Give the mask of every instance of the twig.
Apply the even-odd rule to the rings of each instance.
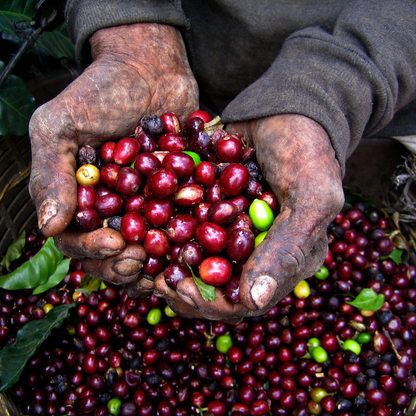
[[[383,332],[386,337],[388,340],[398,360],[401,361],[402,357],[401,356],[397,350],[392,340],[390,335],[383,326]]]
[[[19,184],[29,176],[31,170],[31,166],[30,165],[27,169],[22,172],[20,172],[12,177],[11,179],[6,185],[3,190],[0,194],[0,202],[1,202],[6,193],[15,187]]]

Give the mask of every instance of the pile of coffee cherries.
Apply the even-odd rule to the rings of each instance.
[[[416,267],[394,256],[394,233],[381,209],[357,204],[341,211],[328,228],[329,251],[321,268],[315,275],[303,281],[264,315],[232,325],[219,321],[193,320],[177,316],[163,300],[153,295],[146,299],[131,299],[121,287],[107,283],[88,291],[84,288],[85,273],[80,262],[71,259],[70,271],[60,285],[37,296],[29,290],[0,290],[0,348],[14,343],[18,330],[31,321],[44,319],[50,310],[62,304],[76,303],[69,316],[47,339],[27,362],[18,382],[7,390],[23,414],[37,416],[67,415],[116,416],[249,416],[307,416],[401,416],[416,413]],[[241,135],[230,135],[220,128],[209,130],[210,120],[204,112],[191,115],[182,127],[174,113],[145,117],[132,137],[106,143],[99,152],[84,146],[78,154],[78,208],[73,224],[85,233],[104,226],[117,229],[130,244],[143,244],[148,255],[142,271],[151,278],[164,271],[166,281],[172,288],[192,270],[209,284],[223,286],[229,301],[239,302],[238,281],[245,262],[272,222],[279,209],[276,198],[264,182],[252,149]],[[377,312],[349,304],[365,288],[384,296],[384,304]],[[47,239],[31,232],[27,237],[25,251],[27,260],[33,257]],[[221,273],[211,273],[213,264]]]
[[[388,222],[380,210],[359,205],[339,213],[328,229],[329,251],[324,263],[317,273],[304,281],[262,317],[246,319],[237,325],[228,325],[220,321],[192,320],[176,316],[161,299],[154,296],[140,300],[129,298],[120,286],[105,285],[87,295],[79,291],[84,273],[80,262],[72,260],[70,271],[60,286],[36,297],[30,290],[2,291],[0,298],[0,347],[14,342],[17,331],[29,321],[43,319],[51,309],[61,304],[79,302],[60,328],[56,328],[27,363],[18,383],[8,390],[25,415],[163,416],[204,415],[258,416],[263,415],[304,416],[308,415],[371,416],[403,416],[408,411],[414,414],[414,397],[416,393],[416,267],[389,258],[393,248],[389,234]],[[348,303],[364,288],[371,288],[386,299],[382,308],[375,312],[355,307]],[[28,234],[26,254],[29,259],[45,241],[44,237]]]
[[[143,244],[148,256],[142,272],[152,277],[164,271],[167,284],[174,289],[180,279],[192,276],[193,272],[207,284],[224,287],[226,296],[233,302],[238,302],[238,282],[245,262],[254,250],[256,243],[255,238],[270,227],[278,210],[277,199],[261,176],[260,168],[254,157],[254,150],[241,135],[230,135],[221,128],[206,129],[212,121],[208,113],[200,110],[189,116],[183,127],[175,114],[167,113],[160,116],[144,116],[133,137],[128,137],[115,142],[109,141],[97,152],[89,146],[81,148],[78,155],[78,169],[76,175],[78,183],[78,208],[73,221],[81,231],[88,232],[104,226],[116,229],[129,244]]]

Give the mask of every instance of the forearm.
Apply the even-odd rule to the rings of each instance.
[[[356,146],[363,135],[373,134],[389,123],[397,110],[416,97],[416,45],[408,40],[416,37],[416,4],[409,1],[355,1],[349,2],[340,15],[332,33],[317,28],[308,28],[294,33],[288,38],[276,60],[265,74],[238,96],[224,111],[223,118],[226,122],[257,118],[275,114],[292,113],[304,115],[313,119],[323,126],[329,135],[343,171],[346,158]]]
[[[181,9],[178,1],[159,0],[147,1],[145,5],[141,2],[134,0],[114,0],[108,1],[96,0],[68,0],[65,14],[68,25],[68,30],[72,39],[75,44],[77,61],[80,66],[84,67],[88,65],[91,59],[90,51],[88,41],[93,34],[103,28],[109,28],[117,26],[128,25],[141,22],[165,24],[179,28],[186,28],[189,24]]]

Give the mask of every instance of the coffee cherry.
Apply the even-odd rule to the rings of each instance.
[[[142,183],[142,179],[140,175],[136,169],[129,167],[122,167],[119,172],[115,184],[115,188],[117,192],[124,196],[130,196],[134,195],[138,192],[140,188]]]
[[[257,230],[262,231],[266,231],[270,228],[273,223],[274,219],[273,213],[271,209],[267,204],[267,203],[259,199],[255,199],[250,206],[249,210],[249,214],[252,221]]]
[[[228,238],[227,239],[227,234],[224,228],[217,224],[208,221],[203,223],[198,226],[195,232],[196,239],[199,245],[205,250],[209,253],[213,254],[220,253],[226,246]]]
[[[248,171],[246,167],[238,163],[232,163],[227,166],[221,174],[219,180],[220,187],[223,193],[229,196],[236,196],[242,193],[248,182],[249,176]]]
[[[119,165],[127,165],[133,162],[136,157],[140,151],[140,144],[136,139],[132,138],[123,138],[117,142],[114,149],[113,158],[115,163]]]
[[[162,163],[162,167],[172,170],[179,178],[185,177],[189,177],[192,173],[194,169],[195,164],[191,156],[187,154],[180,151],[170,151],[170,153],[164,158]]]
[[[79,229],[83,232],[89,232],[98,229],[101,223],[100,215],[97,211],[91,208],[85,208],[76,212],[74,218],[75,223]]]
[[[104,143],[100,151],[100,156],[102,163],[106,164],[110,164],[114,162],[114,150],[116,146],[116,143],[112,141],[107,141],[109,142]]]
[[[98,168],[93,165],[89,164],[80,167],[75,174],[78,185],[85,185],[96,186],[98,183],[100,179],[100,172]]]
[[[156,257],[160,257],[166,255],[169,251],[170,247],[170,243],[168,238],[165,232],[161,230],[157,229],[150,229],[146,234],[143,241],[143,245],[146,251],[150,256]]]
[[[230,279],[231,275],[231,264],[225,259],[221,257],[208,257],[207,259],[203,260],[199,267],[199,275],[202,280],[206,283],[215,286],[222,286]]]
[[[121,234],[126,241],[132,244],[137,244],[143,241],[147,232],[146,225],[143,217],[139,214],[135,212],[129,212],[123,216],[120,229]]]

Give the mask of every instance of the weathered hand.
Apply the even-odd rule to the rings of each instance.
[[[183,121],[189,113],[198,108],[198,92],[196,83],[188,64],[184,45],[177,29],[166,25],[141,23],[99,30],[90,39],[93,62],[83,73],[58,96],[38,109],[30,121],[30,134],[32,146],[32,171],[30,183],[30,192],[37,208],[39,227],[45,236],[54,236],[59,249],[66,255],[83,260],[88,273],[120,284],[134,280],[140,270],[145,254],[142,247],[127,245],[119,233],[109,229],[102,229],[86,234],[67,229],[76,210],[77,200],[75,173],[76,164],[75,157],[79,147],[86,145],[98,148],[105,142],[131,135],[143,115],[174,111]]]
[[[298,282],[313,275],[322,264],[327,252],[327,227],[343,206],[343,194],[340,167],[327,134],[321,126],[309,118],[298,115],[277,115],[266,118],[230,125],[226,129],[231,133],[241,132],[256,148],[257,158],[265,178],[278,198],[281,209],[266,237],[246,263],[240,282],[240,292],[241,304],[233,305],[221,298],[213,302],[203,300],[191,279],[185,279],[178,284],[175,294],[166,285],[162,276],[158,276],[155,283],[155,290],[167,299],[172,309],[186,316],[198,315],[211,319],[217,319],[229,322],[237,322],[246,316],[260,315],[266,312],[295,287]],[[217,294],[222,295],[218,289]]]

